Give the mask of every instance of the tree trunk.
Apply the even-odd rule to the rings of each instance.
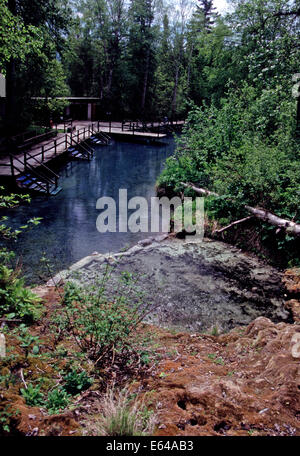
[[[297,124],[296,129],[297,137],[300,138],[300,96],[298,97],[297,106]]]
[[[171,108],[171,119],[173,119],[176,112],[177,104],[177,96],[179,77],[179,61],[176,68],[175,79],[175,83],[174,87],[172,103]]]
[[[192,45],[188,60],[188,64],[187,79],[187,86],[188,92],[190,88],[191,72],[192,59],[194,51],[194,43],[192,43]]]
[[[146,62],[145,71],[144,75],[143,86],[142,98],[141,103],[141,110],[142,114],[144,114],[146,102],[146,98],[148,86],[149,71],[150,61],[150,48],[147,49]]]
[[[6,85],[7,89],[6,98],[6,110],[5,114],[6,134],[9,136],[14,134],[14,133],[19,127],[18,123],[16,122],[18,117],[17,114],[17,105],[16,88],[17,90],[16,81],[16,75],[15,60],[11,59],[7,66],[6,77]]]
[[[288,220],[279,217],[264,209],[255,208],[247,205],[244,205],[245,209],[249,212],[255,217],[271,224],[274,226],[285,229],[288,233],[295,236],[300,235],[300,225]],[[181,183],[184,187],[193,189],[197,193],[203,196],[207,195],[208,196],[220,196],[215,193],[208,190],[196,187],[191,184]]]
[[[107,96],[109,100],[110,100],[112,84],[113,74],[113,65],[112,65],[109,71],[108,79],[107,90]]]
[[[6,67],[6,91],[7,89],[6,98],[6,107],[5,118],[6,132],[7,136],[12,135],[16,130],[17,101],[16,94],[16,88],[17,90],[16,81],[16,68],[15,59],[11,59]],[[16,0],[8,0],[8,7],[10,11],[13,15],[16,15]]]

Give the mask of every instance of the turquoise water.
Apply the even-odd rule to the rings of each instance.
[[[134,245],[140,240],[150,236],[144,233],[110,233],[100,234],[96,227],[96,221],[100,211],[96,209],[96,201],[103,196],[113,197],[117,202],[120,189],[128,189],[128,198],[139,196],[145,197],[149,201],[155,194],[155,182],[164,166],[166,158],[174,152],[175,141],[171,139],[162,146],[114,142],[109,146],[97,147],[95,155],[91,162],[83,161],[73,162],[59,168],[61,192],[56,197],[33,196],[30,205],[22,206],[8,212],[9,222],[15,227],[20,226],[33,217],[42,217],[43,220],[39,226],[28,232],[21,235],[18,241],[9,246],[20,256],[27,282],[32,284],[39,283],[49,278],[49,274],[42,265],[40,260],[44,255],[48,259],[54,272],[58,272],[86,256],[96,251],[100,253],[117,252],[126,247]]]

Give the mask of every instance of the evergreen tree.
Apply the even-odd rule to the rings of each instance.
[[[129,36],[128,47],[126,53],[127,79],[125,88],[128,92],[128,106],[132,113],[134,110],[140,117],[146,117],[146,111],[151,110],[151,86],[153,83],[155,67],[155,50],[157,34],[157,30],[154,26],[155,10],[155,0],[131,0],[129,11]]]
[[[196,10],[194,13],[193,17],[195,24],[197,24],[198,31],[201,32],[203,31],[210,32],[212,28],[215,23],[216,18],[218,15],[215,8],[213,4],[213,0],[198,0],[198,4],[196,6]]]

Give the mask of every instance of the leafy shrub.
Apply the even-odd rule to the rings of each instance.
[[[62,388],[57,388],[48,393],[48,398],[46,402],[46,407],[50,415],[51,414],[57,414],[66,408],[70,403],[71,399],[71,395],[70,395]]]
[[[0,407],[0,436],[4,435],[8,435],[10,434],[12,425],[19,414],[21,412],[18,410],[13,410],[12,411],[11,406],[7,406]]]
[[[99,367],[113,353],[120,353],[131,348],[132,344],[132,335],[150,307],[143,302],[143,296],[138,289],[135,279],[129,274],[123,274],[118,286],[112,285],[109,289],[109,284],[112,270],[108,267],[101,279],[86,287],[77,285],[73,282],[68,283],[65,288],[64,298],[57,312],[60,316],[59,323],[63,331],[67,331],[71,334],[81,351],[86,353]],[[54,316],[56,323],[58,318]]]
[[[75,395],[81,392],[86,390],[92,385],[93,381],[88,375],[85,371],[80,372],[80,373],[75,370],[73,370],[67,374],[64,378],[64,388],[66,392],[72,395]]]
[[[54,389],[48,393],[47,401],[44,396],[40,390],[42,385],[33,386],[32,384],[28,384],[26,388],[21,388],[20,392],[24,398],[27,405],[34,407],[46,407],[50,414],[57,414],[66,408],[70,403],[71,399],[71,395],[66,392],[62,387]]]
[[[21,270],[17,265],[12,269],[11,265],[14,257],[14,252],[9,252],[1,246],[0,251],[0,317],[5,317],[9,319],[20,318],[29,323],[39,318],[40,314],[40,299],[24,286],[24,279],[20,278]],[[22,226],[18,229],[14,230],[6,224],[7,216],[0,216],[0,240],[13,240],[17,239],[18,235],[24,231],[36,226],[40,223],[41,218],[33,218],[28,221],[26,225]],[[23,202],[30,202],[29,195],[4,194],[5,190],[1,185],[0,190],[0,209],[14,208]]]
[[[22,395],[24,398],[27,405],[32,406],[41,406],[44,404],[44,400],[43,395],[40,391],[40,386],[33,386],[32,384],[28,384],[27,389],[23,388],[20,390]]]
[[[20,278],[20,268],[12,269],[8,266],[9,261],[13,258],[14,254],[10,253],[5,250],[0,250],[0,317],[6,317],[11,319],[16,318],[20,318],[26,322],[30,323],[39,318],[41,314],[40,298],[37,296],[24,286],[24,279]]]
[[[39,338],[35,336],[32,336],[29,331],[25,324],[21,324],[14,332],[17,336],[17,337],[20,342],[20,346],[23,348],[25,352],[25,356],[27,357],[30,352],[30,351],[35,355],[39,353]]]

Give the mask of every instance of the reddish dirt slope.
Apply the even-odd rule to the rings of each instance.
[[[184,435],[300,435],[300,350],[292,341],[297,333],[300,341],[300,326],[281,323],[277,325],[262,317],[257,319],[244,330],[237,329],[226,335],[215,337],[183,334],[174,336],[166,333],[161,339],[166,349],[176,349],[178,354],[173,361],[167,360],[162,361],[153,377],[144,381],[144,387],[152,392],[151,403],[157,407],[159,416],[157,435],[165,436]]]

